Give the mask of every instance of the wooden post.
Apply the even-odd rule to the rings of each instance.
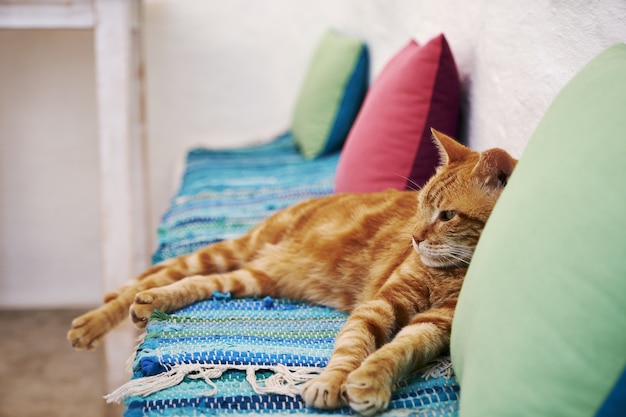
[[[141,104],[142,75],[140,53],[138,46],[138,24],[140,4],[138,0],[95,0],[95,29],[96,75],[98,106],[98,127],[100,139],[100,175],[102,222],[102,277],[105,291],[113,290],[147,267],[148,253],[147,223],[149,218],[147,207],[147,188],[145,184],[145,160],[144,113]],[[136,341],[136,334],[129,322],[125,321],[122,326],[108,335],[105,344],[107,364],[107,389],[112,390],[128,380],[129,376],[124,373],[124,364],[133,351]]]

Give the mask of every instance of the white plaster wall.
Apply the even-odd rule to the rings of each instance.
[[[590,60],[604,49],[618,42],[626,42],[626,2],[622,0],[535,0],[531,2],[517,2],[513,0],[486,2],[475,42],[475,58],[468,68],[462,68],[469,76],[469,112],[468,116],[470,144],[480,150],[496,146],[503,147],[518,156],[522,153],[524,147],[552,100],[564,85]]]
[[[94,66],[93,61],[93,34],[89,31],[32,31],[0,30],[0,307],[48,307],[93,305],[101,300],[99,198]]]

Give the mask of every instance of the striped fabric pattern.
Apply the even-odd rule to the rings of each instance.
[[[171,314],[156,312],[150,321],[144,339],[138,348],[133,363],[133,379],[115,395],[125,399],[125,417],[150,416],[271,415],[351,415],[349,408],[329,412],[307,408],[297,393],[297,384],[318,374],[326,364],[331,353],[335,336],[345,321],[347,315],[332,309],[291,300],[275,299],[231,299],[229,294],[218,294],[211,299],[191,305]],[[299,155],[288,133],[270,143],[250,148],[220,151],[196,149],[189,152],[182,185],[159,229],[159,247],[154,256],[155,261],[190,252],[203,245],[239,235],[272,212],[302,199],[330,193],[338,155],[307,161]],[[438,370],[451,371],[443,361],[431,371],[419,372],[400,384],[393,397],[386,416],[456,416],[458,411],[459,386],[454,376],[437,374]]]

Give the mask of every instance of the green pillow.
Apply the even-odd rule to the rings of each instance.
[[[301,153],[305,158],[310,159],[340,150],[355,119],[367,91],[369,62],[367,49],[361,40],[348,36],[344,36],[330,30],[322,38],[311,61],[295,107],[292,123],[292,134]]]
[[[559,93],[533,135],[484,231],[467,274],[453,322],[451,347],[453,364],[461,385],[460,417],[485,416],[618,416],[626,410],[626,185],[626,45],[618,44],[604,51],[583,68]]]

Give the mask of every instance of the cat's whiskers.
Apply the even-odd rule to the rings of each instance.
[[[392,173],[392,175],[394,175],[406,180],[409,185],[408,190],[415,191],[419,191],[424,187],[420,185],[417,182],[410,178],[400,174],[396,173]]]
[[[471,259],[473,255],[473,248],[468,246],[448,244],[436,244],[428,243],[419,251],[429,257],[439,258],[442,262],[442,264],[469,265]]]
[[[449,254],[443,256],[447,259],[452,259],[468,265],[469,265],[470,262],[469,261],[465,259],[455,255],[451,253],[447,253]]]
[[[449,248],[454,251],[458,253],[474,254],[473,253],[475,248],[471,246],[459,245],[449,245]]]
[[[457,245],[449,245],[448,248],[448,256],[452,258],[462,262],[469,265],[471,259],[473,255],[474,250],[472,247]]]

